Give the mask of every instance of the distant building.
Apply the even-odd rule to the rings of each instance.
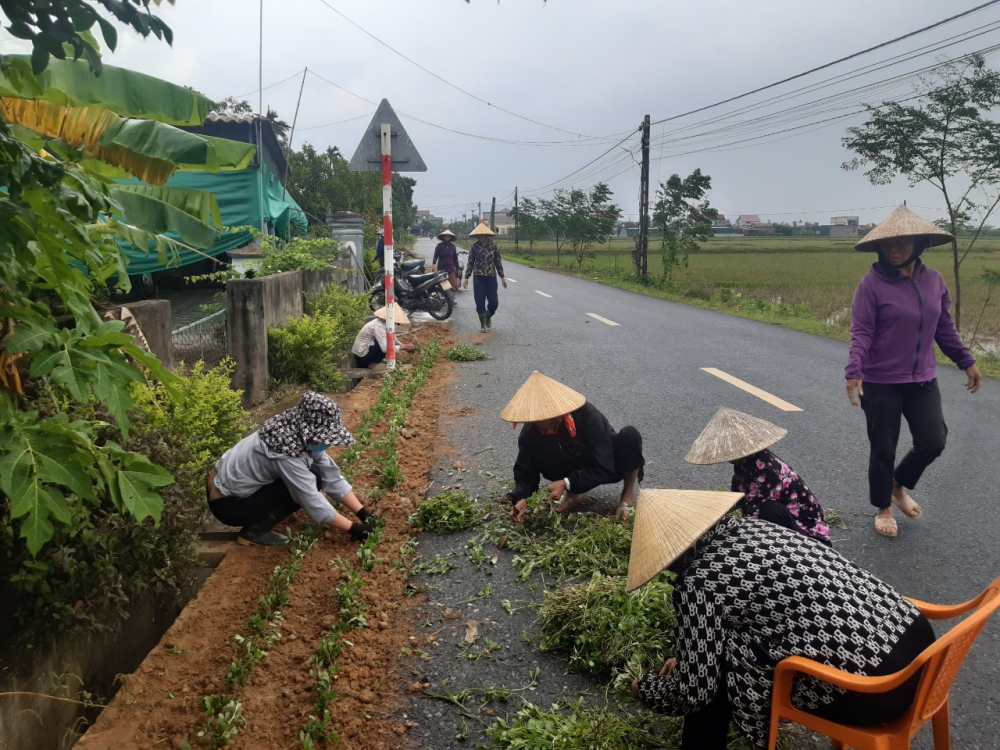
[[[830,237],[859,237],[859,217],[855,216],[841,216],[839,217],[832,217],[830,221],[829,234]]]
[[[774,236],[777,232],[775,224],[771,222],[755,222],[744,227],[744,235],[749,236]]]
[[[515,224],[513,217],[510,216],[510,209],[505,208],[501,209],[497,209],[493,223],[493,229],[500,235],[513,235]],[[488,219],[489,215],[487,212],[483,219]]]
[[[738,228],[745,229],[762,223],[759,215],[739,215],[733,226]]]
[[[712,227],[717,228],[730,227],[731,223],[727,219],[724,214],[720,213],[712,220]]]

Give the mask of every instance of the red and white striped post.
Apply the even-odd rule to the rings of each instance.
[[[384,279],[385,297],[387,309],[386,324],[387,328],[386,345],[386,361],[388,370],[393,370],[396,364],[394,306],[394,259],[391,182],[392,178],[391,128],[389,124],[381,123],[381,163],[383,196],[384,264],[385,274]]]

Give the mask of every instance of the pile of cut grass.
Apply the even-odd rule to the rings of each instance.
[[[485,731],[495,747],[504,750],[527,750],[537,748],[550,748],[554,750],[645,750],[649,748],[678,747],[680,735],[680,722],[677,718],[664,717],[646,712],[634,716],[604,708],[586,708],[580,700],[564,705],[554,704],[549,711],[529,703],[506,720],[500,719]]]
[[[528,498],[528,512],[524,524],[510,533],[506,546],[517,553],[513,561],[521,579],[527,579],[536,568],[561,577],[588,576],[596,570],[608,575],[626,575],[631,544],[632,519],[625,521],[594,514],[576,514],[569,516],[558,514],[551,508],[547,492],[542,491]]]
[[[446,534],[467,530],[482,523],[483,514],[476,506],[474,501],[461,491],[449,491],[421,501],[416,511],[409,519],[410,525],[433,533]]]
[[[463,362],[485,360],[490,358],[482,350],[474,346],[467,344],[460,344],[451,348],[446,355],[449,360]]]
[[[548,592],[539,613],[542,635],[541,648],[567,654],[571,668],[604,679],[610,679],[615,689],[628,691],[630,681],[647,672],[659,670],[665,660],[673,655],[673,636],[675,625],[675,615],[672,603],[672,575],[663,574],[634,592],[627,592],[625,577],[608,577],[596,572],[589,581]]]

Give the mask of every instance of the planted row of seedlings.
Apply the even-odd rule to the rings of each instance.
[[[307,553],[317,542],[318,530],[308,525],[292,536],[291,549],[287,562],[274,568],[269,577],[265,593],[259,598],[256,610],[246,623],[245,634],[234,635],[238,653],[226,669],[226,681],[231,685],[244,685],[249,674],[281,637],[279,626],[283,619],[281,608],[288,604],[288,589],[295,578]],[[241,702],[231,695],[208,695],[201,699],[206,722],[197,735],[200,743],[212,749],[224,747],[246,723]],[[190,748],[190,744],[185,740],[183,747]]]
[[[310,675],[315,682],[315,710],[299,734],[302,750],[314,750],[319,742],[339,742],[339,735],[332,727],[333,718],[331,707],[338,695],[332,684],[340,666],[338,658],[345,647],[354,645],[345,636],[352,631],[366,628],[365,605],[360,595],[366,583],[361,573],[371,571],[379,560],[375,552],[383,537],[384,520],[375,520],[375,530],[357,550],[358,566],[339,558],[332,559],[330,566],[341,571],[342,576],[336,590],[339,607],[338,618],[321,640],[311,659]],[[382,491],[394,489],[403,478],[398,462],[398,443],[400,432],[405,426],[409,408],[416,394],[426,381],[426,377],[435,364],[440,351],[438,341],[430,341],[421,360],[411,371],[396,370],[385,374],[377,402],[363,415],[360,425],[355,431],[356,444],[342,454],[340,464],[346,470],[353,469],[362,456],[369,458],[377,473],[377,488]],[[372,438],[372,429],[384,419],[388,428],[379,438]]]

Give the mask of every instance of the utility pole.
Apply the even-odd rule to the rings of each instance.
[[[515,186],[514,196],[515,210],[514,239],[515,253],[519,253],[519,220],[518,197],[518,190]]]
[[[650,131],[650,117],[647,113],[643,121],[641,129],[641,158],[640,197],[639,234],[637,240],[637,269],[642,277],[646,277],[648,268],[649,193]]]
[[[478,215],[480,219],[481,222],[482,220],[483,215],[482,212],[482,206],[481,202],[482,201],[478,202]]]
[[[283,183],[283,201],[287,196],[287,182],[289,174],[289,165],[288,160],[292,149],[295,130],[303,93],[305,80],[308,74],[308,68],[306,67],[303,72],[303,76],[301,84],[294,116],[287,144],[285,150],[285,157],[286,161],[284,178]]]
[[[495,223],[496,200],[493,196],[492,201],[490,219],[489,227],[492,231],[496,232]]]

